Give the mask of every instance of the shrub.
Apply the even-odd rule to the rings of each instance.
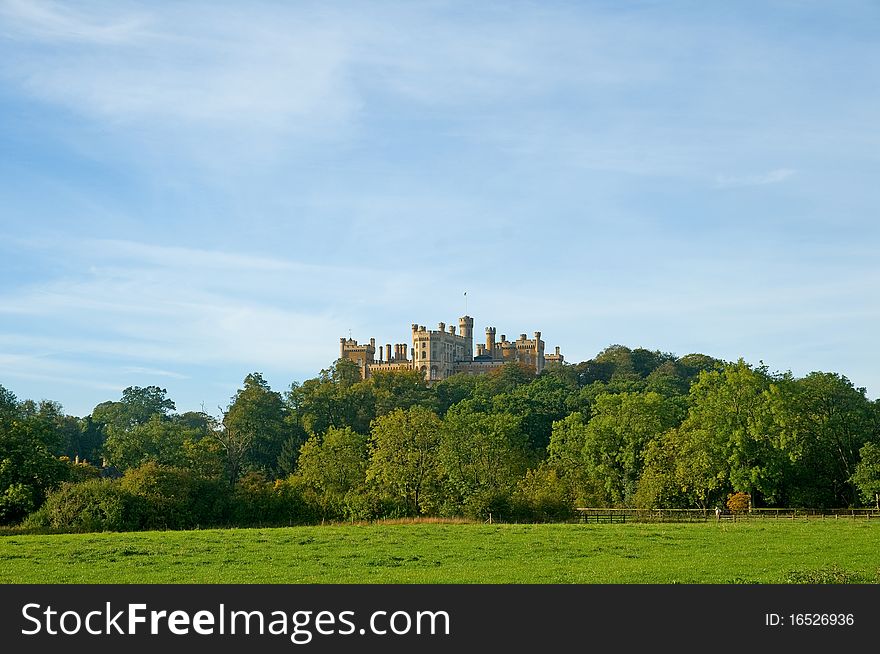
[[[283,505],[280,495],[275,493],[273,485],[267,481],[262,473],[252,472],[241,478],[235,486],[232,497],[232,522],[238,526],[266,526],[282,523]]]
[[[519,481],[512,502],[512,517],[517,520],[542,522],[566,520],[574,516],[574,504],[569,487],[558,475],[556,470],[542,465],[536,469],[528,470],[524,478]]]
[[[751,506],[751,499],[749,494],[742,492],[729,495],[726,506],[733,514],[747,512]]]
[[[229,500],[228,486],[218,480],[200,478],[187,470],[150,463],[128,470],[120,481],[121,487],[137,498],[137,511],[140,529],[183,529],[222,524],[228,515]]]
[[[136,498],[124,489],[116,481],[97,479],[92,479],[79,483],[64,483],[56,490],[50,493],[44,505],[25,520],[24,526],[32,528],[45,527],[58,530],[78,532],[97,531],[125,531],[137,528],[139,522],[136,509]]]

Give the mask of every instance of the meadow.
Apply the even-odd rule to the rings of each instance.
[[[838,520],[787,520],[730,523],[662,524],[569,524],[507,525],[423,523],[334,525],[284,528],[47,535],[9,535],[0,537],[0,583],[539,583],[878,583],[880,572],[880,521]]]

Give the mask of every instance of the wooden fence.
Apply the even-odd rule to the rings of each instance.
[[[714,521],[718,519],[714,510],[690,509],[640,509],[588,507],[576,509],[580,523],[604,523],[608,524],[632,522],[699,522]],[[754,508],[748,511],[739,513],[722,512],[719,520],[728,521],[753,520],[816,519],[820,520],[835,519],[880,519],[880,510],[873,508],[839,509],[796,509]]]

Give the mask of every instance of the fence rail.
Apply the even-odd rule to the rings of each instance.
[[[726,521],[750,520],[813,519],[880,519],[880,510],[873,508],[815,509],[754,508],[748,511],[733,513],[726,511],[717,518],[714,510],[692,509],[642,509],[590,507],[576,508],[580,522],[588,523],[665,522],[698,522],[713,521],[718,519]]]

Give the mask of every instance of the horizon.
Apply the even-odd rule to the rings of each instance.
[[[58,2],[0,0],[0,280],[0,383],[21,399],[52,399],[80,417],[132,385],[165,387],[180,412],[226,405],[250,372],[260,371],[276,391],[314,376],[337,358],[339,337],[408,344],[408,325],[448,322],[466,312],[476,317],[475,336],[490,324],[509,336],[537,331],[571,363],[586,361],[610,345],[763,363],[775,371],[839,373],[876,399],[880,394],[880,353],[876,345],[880,197],[875,190],[880,106],[880,7],[868,1],[830,7],[819,3],[560,2],[475,6],[465,3],[280,3]]]

